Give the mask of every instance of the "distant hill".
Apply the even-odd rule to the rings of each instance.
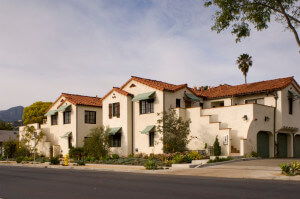
[[[13,107],[7,110],[4,110],[0,111],[0,121],[12,122],[20,120],[22,120],[22,118],[24,107],[22,106],[16,106],[18,107]]]

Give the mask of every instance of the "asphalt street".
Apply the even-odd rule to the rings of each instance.
[[[142,199],[179,198],[183,199],[190,198],[231,198],[229,199],[238,198],[299,198],[300,194],[300,181],[294,181],[255,180],[243,179],[217,178],[202,177],[143,174],[91,171],[71,170],[41,168],[34,168],[18,167],[0,166],[0,199],[13,199],[18,198],[22,199],[61,198],[66,199],[70,198],[74,199],[79,198],[99,198],[108,199],[112,198],[125,199],[141,198]]]

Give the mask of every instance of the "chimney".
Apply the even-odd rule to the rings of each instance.
[[[195,85],[194,87],[194,91],[197,91],[197,87]]]

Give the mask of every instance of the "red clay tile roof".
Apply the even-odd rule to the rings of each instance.
[[[66,99],[68,101],[75,105],[82,105],[89,106],[102,107],[102,99],[98,97],[93,97],[80,95],[72,94],[62,93],[62,97],[63,95]]]
[[[280,90],[286,87],[291,84],[294,80],[294,78],[292,77],[288,77],[286,78],[282,78],[271,80],[258,82],[239,85],[233,86],[227,85],[227,84],[205,90],[194,90],[195,93],[199,96],[207,98],[218,98],[235,96],[252,94],[268,92],[272,92],[276,90]]]
[[[134,96],[132,94],[125,91],[117,87],[113,87],[113,89],[108,92],[101,100],[105,99],[106,97],[110,95],[113,91],[115,91],[123,95],[128,96],[129,95],[130,96]]]
[[[169,91],[173,92],[181,89],[187,87],[187,84],[176,85],[167,83],[165,82],[154,80],[142,78],[140,77],[132,76],[132,78],[125,83],[121,88],[122,89],[132,80],[134,80],[141,83],[156,89],[158,90],[165,91]]]

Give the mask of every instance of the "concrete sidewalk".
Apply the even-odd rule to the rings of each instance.
[[[285,176],[281,174],[281,171],[278,165],[282,162],[290,162],[290,159],[264,159],[260,160],[255,160],[239,162],[235,162],[226,164],[219,165],[200,168],[189,168],[183,169],[179,168],[175,169],[173,168],[161,170],[147,170],[142,166],[122,165],[100,164],[87,164],[84,166],[77,166],[73,165],[69,166],[53,165],[49,165],[49,163],[35,164],[18,164],[15,162],[0,162],[0,166],[3,165],[8,166],[29,167],[46,168],[63,169],[86,170],[102,171],[121,172],[142,173],[153,174],[176,175],[199,176],[211,177],[232,178],[237,178],[241,179],[245,178],[250,179],[260,179],[300,181],[300,176]]]

